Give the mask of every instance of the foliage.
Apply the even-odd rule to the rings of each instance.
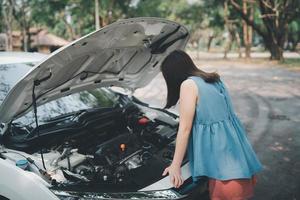
[[[194,34],[196,38],[201,38],[204,34],[199,32],[208,30],[215,35],[222,35],[225,30],[224,11],[224,3],[227,1],[231,3],[228,9],[228,18],[234,22],[238,33],[243,39],[242,28],[243,19],[247,21],[248,16],[242,16],[241,11],[237,6],[241,7],[242,0],[139,0],[98,0],[99,4],[98,11],[99,11],[100,25],[104,26],[113,22],[121,18],[138,17],[160,17],[174,20],[183,24]],[[25,30],[29,27],[45,27],[51,32],[68,40],[73,40],[95,30],[95,0],[0,0],[0,32],[5,32],[10,29],[15,30]],[[262,4],[267,3],[268,6],[279,5],[283,5],[283,1],[291,5],[295,2],[299,2],[299,0],[246,0],[255,4],[254,15],[254,21],[248,20],[248,24],[254,23],[256,32],[254,36],[254,41],[259,41],[264,43],[267,48],[270,46],[266,40],[268,34],[276,34],[276,30],[272,32],[268,31],[274,22],[266,23],[267,20],[272,21],[272,18],[265,19],[262,15],[267,14],[273,14],[272,9],[263,10]],[[289,20],[287,24],[288,28],[283,28],[286,33],[287,43],[286,48],[295,50],[296,46],[300,39],[300,20],[298,3],[293,6],[288,6],[288,10],[282,10],[280,6],[278,7],[280,16],[288,18]],[[12,5],[14,12],[14,19],[10,26],[3,21],[3,16],[5,10],[3,5]],[[289,12],[293,14],[293,19],[290,20]]]
[[[190,30],[194,30],[200,27],[206,27],[211,26],[215,27],[222,26],[222,19],[220,7],[217,9],[213,9],[214,5],[211,3],[207,4],[202,2],[188,3],[187,0],[133,0],[99,0],[99,10],[102,26],[113,22],[121,18],[136,17],[161,17],[177,21],[186,25]],[[78,37],[88,33],[95,29],[95,2],[92,0],[56,0],[52,1],[40,0],[27,0],[27,5],[26,6],[30,8],[30,16],[29,18],[32,25],[46,27],[54,33],[67,39],[73,39],[73,37]],[[20,0],[0,0],[3,1],[9,1],[20,2]],[[15,22],[19,20],[21,16],[16,16]],[[1,30],[3,30],[4,24],[1,20]],[[68,30],[68,26],[72,28],[72,30]],[[21,27],[17,27],[19,30]],[[208,7],[212,9],[207,9]]]
[[[232,6],[232,7],[244,21],[256,31],[263,39],[265,47],[270,51],[271,55],[271,59],[282,60],[283,58],[283,54],[284,46],[287,41],[287,37],[289,29],[289,24],[294,20],[299,20],[300,14],[300,0],[258,0],[254,1],[238,0],[228,0]],[[244,12],[243,5],[249,2],[253,8],[259,11],[259,17],[252,20],[249,14]]]
[[[285,66],[290,68],[297,69],[299,70],[300,68],[300,58],[286,58],[285,60],[280,62],[280,64],[284,65]]]

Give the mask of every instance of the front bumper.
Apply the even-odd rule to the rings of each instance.
[[[78,193],[78,192],[55,191],[53,191],[57,196],[59,199],[64,200],[82,200],[80,199],[94,200],[99,199],[104,200],[119,199],[117,200],[138,199],[150,200],[177,199],[182,199],[187,196],[185,195],[181,195],[172,190],[160,190],[162,191],[157,191],[137,192],[115,193],[102,193],[82,192]]]
[[[69,191],[53,190],[52,191],[59,199],[64,200],[79,200],[83,199],[92,200],[126,200],[133,199],[154,200],[164,200],[169,199],[167,200],[174,199],[174,200],[181,199],[187,199],[191,196],[197,196],[196,200],[206,199],[205,195],[207,191],[207,182],[205,179],[201,179],[194,183],[190,177],[185,182],[180,188],[172,188],[164,190],[141,191],[133,192],[124,192],[108,193],[86,192]]]

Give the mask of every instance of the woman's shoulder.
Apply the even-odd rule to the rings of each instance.
[[[184,80],[181,84],[180,88],[183,89],[192,90],[190,89],[196,90],[198,88],[197,84],[198,83],[194,81],[196,80],[191,79],[188,79]]]
[[[189,81],[194,81],[195,84],[199,86],[200,85],[204,83],[205,82],[203,78],[199,76],[190,76],[184,81],[191,80]]]
[[[190,75],[187,79],[197,80],[201,80],[204,81],[202,77],[193,75],[191,77]]]

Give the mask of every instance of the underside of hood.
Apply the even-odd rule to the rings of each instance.
[[[33,102],[32,99],[33,87],[35,93],[37,106],[55,99],[77,92],[88,89],[107,86],[119,86],[125,88],[134,89],[145,86],[155,77],[160,70],[160,65],[164,58],[172,51],[176,49],[183,49],[188,41],[189,35],[188,30],[183,26],[174,22],[157,18],[135,18],[131,19],[121,20],[89,34],[61,48],[54,52],[48,57],[38,64],[13,87],[1,105],[0,110],[0,123],[6,123],[22,115],[32,109]]]

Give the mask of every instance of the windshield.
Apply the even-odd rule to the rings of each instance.
[[[13,64],[0,64],[0,104],[2,103],[5,97],[8,93],[11,88],[33,67],[35,63],[15,63]]]
[[[37,108],[37,113],[39,122],[46,122],[50,120],[59,116],[64,115],[78,111],[91,109],[98,108],[110,108],[115,107],[118,103],[119,95],[113,92],[106,88],[98,88],[96,89],[83,91],[66,96],[49,102],[42,105]],[[30,112],[19,118],[13,121],[16,123],[20,123],[24,125],[30,125],[34,127],[34,114],[32,110]]]

